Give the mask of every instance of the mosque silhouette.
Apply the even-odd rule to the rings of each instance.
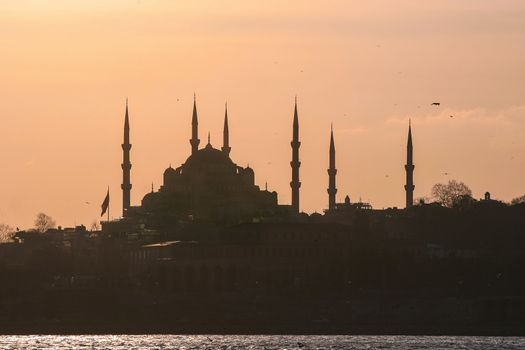
[[[122,217],[120,224],[115,222],[106,222],[102,225],[107,229],[111,226],[115,229],[124,223],[131,224],[140,222],[152,228],[168,228],[181,221],[220,224],[229,225],[255,221],[292,219],[300,214],[300,157],[299,120],[296,97],[294,107],[291,146],[292,150],[291,169],[291,205],[278,204],[278,195],[276,191],[271,192],[256,185],[254,171],[250,166],[244,167],[237,165],[230,157],[231,146],[229,140],[228,113],[226,104],[224,119],[223,144],[220,149],[213,147],[209,135],[205,147],[199,148],[201,142],[199,138],[197,104],[194,96],[192,116],[191,154],[183,164],[175,168],[170,165],[164,172],[162,185],[157,192],[153,190],[144,196],[140,206],[131,206],[131,161],[130,125],[127,101],[125,111],[123,152]],[[325,213],[334,213],[349,207],[372,208],[367,203],[351,203],[347,195],[344,203],[336,203],[336,154],[334,136],[332,127],[330,137],[328,179],[328,207]],[[407,149],[406,180],[406,208],[412,207],[414,190],[413,177],[414,170],[411,126],[409,125]]]

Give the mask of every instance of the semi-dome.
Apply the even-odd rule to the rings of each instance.
[[[176,170],[171,167],[171,164],[164,172],[164,176],[168,176],[177,174],[176,173]]]

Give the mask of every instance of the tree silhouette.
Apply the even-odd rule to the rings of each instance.
[[[433,201],[432,200],[432,199],[428,197],[423,197],[423,196],[414,199],[414,205],[422,205],[427,204]]]
[[[97,221],[98,220],[94,220],[91,225],[90,227],[90,231],[98,231],[100,229],[100,225],[99,224]]]
[[[468,186],[462,182],[459,182],[455,180],[450,180],[447,184],[443,184],[439,183],[434,185],[432,189],[432,196],[435,200],[443,205],[443,206],[451,208],[459,201],[464,201],[466,197],[472,197],[472,192]]]
[[[8,242],[11,241],[15,233],[15,231],[11,226],[4,224],[0,224],[0,243]]]
[[[43,233],[47,231],[47,230],[55,227],[56,223],[54,219],[44,213],[38,213],[34,223],[36,231]]]
[[[522,196],[518,197],[517,197],[513,199],[512,198],[511,204],[514,205],[518,204],[525,203],[525,195]]]

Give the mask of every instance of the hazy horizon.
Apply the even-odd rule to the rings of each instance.
[[[329,125],[333,122],[337,156],[337,199],[340,203],[348,193],[354,202],[360,198],[378,208],[404,206],[406,140],[409,117],[413,126],[415,198],[429,196],[433,184],[454,179],[465,182],[479,199],[488,190],[494,198],[508,201],[525,193],[525,63],[525,2],[516,0],[498,1],[398,1],[394,6],[386,0],[360,1],[265,1],[127,1],[5,0],[0,5],[1,56],[0,155],[4,170],[0,188],[0,223],[29,228],[38,212],[45,212],[63,226],[86,224],[99,219],[100,206],[109,185],[111,193],[111,215],[117,218],[121,214],[122,144],[125,98],[129,98],[131,133],[131,159],[132,205],[138,205],[145,194],[161,185],[164,168],[181,165],[190,154],[191,116],[194,91],[197,95],[200,146],[204,148],[209,130],[213,147],[221,148],[224,104],[228,100],[231,159],[242,167],[248,164],[255,170],[256,184],[278,192],[279,204],[290,204],[291,142],[294,95],[298,96],[301,148],[301,210],[320,213],[327,205]]]

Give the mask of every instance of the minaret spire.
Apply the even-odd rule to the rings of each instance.
[[[130,179],[130,171],[132,166],[130,162],[130,150],[132,146],[130,143],[130,129],[129,124],[128,103],[128,99],[126,98],[125,120],[124,123],[124,141],[122,145],[123,153],[123,162],[121,165],[123,172],[123,182],[121,186],[123,193],[123,216],[125,216],[127,211],[130,207],[130,194],[132,186]]]
[[[194,102],[193,106],[192,123],[192,138],[190,139],[190,143],[192,147],[192,154],[196,153],[198,150],[198,148],[200,141],[198,138],[198,119],[197,114],[196,99],[196,95],[194,92]]]
[[[336,175],[337,173],[335,157],[335,146],[333,132],[333,124],[331,127],[330,143],[329,150],[329,169],[328,167],[329,183],[327,191],[329,199],[329,203],[328,210],[334,210],[336,206],[336,195],[337,191],[336,184]]]
[[[406,195],[406,208],[410,208],[413,204],[413,194],[415,187],[413,180],[413,173],[415,167],[413,163],[413,149],[411,127],[411,122],[409,119],[409,125],[407,145],[407,162],[405,166],[406,174],[406,183],[405,187]]]
[[[223,144],[222,151],[228,155],[230,154],[231,148],[229,145],[229,133],[228,120],[227,101],[225,104],[225,116],[224,120],[223,137]]]
[[[292,191],[292,201],[291,205],[294,212],[298,214],[300,210],[299,199],[299,191],[301,184],[299,180],[299,169],[301,164],[299,160],[299,150],[300,146],[299,135],[299,127],[297,107],[297,95],[295,98],[294,114],[293,123],[293,138],[291,143],[292,151],[292,159],[291,163],[292,173],[292,180],[290,184]]]

